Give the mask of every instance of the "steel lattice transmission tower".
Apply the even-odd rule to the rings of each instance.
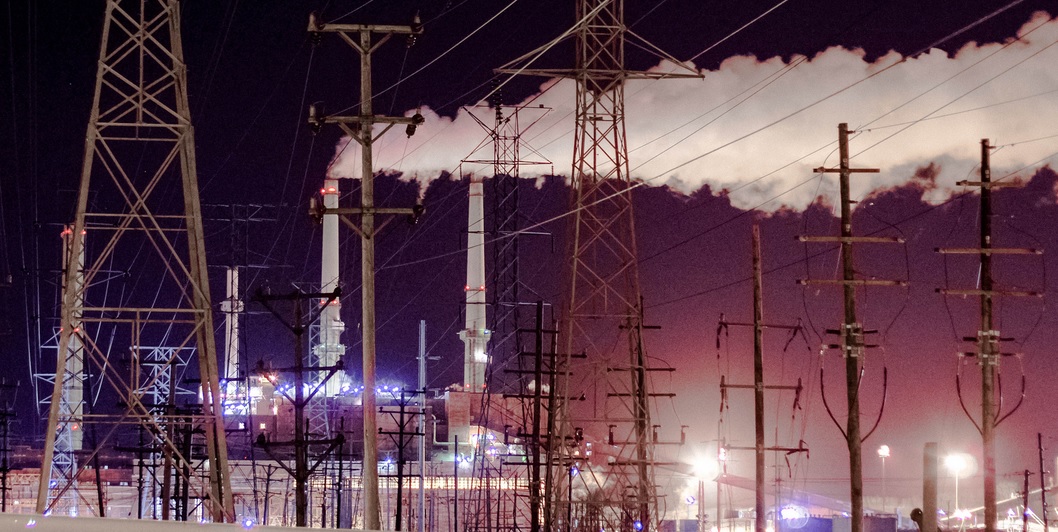
[[[74,485],[76,478],[55,478],[56,434],[79,429],[68,414],[67,359],[75,349],[83,349],[84,367],[116,394],[126,410],[113,417],[104,412],[85,416],[85,423],[102,423],[134,420],[155,439],[173,472],[190,471],[190,460],[174,442],[174,427],[166,421],[175,406],[171,393],[166,404],[155,404],[140,376],[181,362],[175,354],[193,346],[197,355],[202,386],[202,413],[196,421],[204,433],[209,484],[200,488],[194,478],[185,480],[205,502],[215,522],[234,519],[227,461],[214,333],[191,122],[177,0],[108,0],[106,7],[92,109],[88,123],[81,180],[67,256],[85,256],[83,275],[68,261],[62,297],[61,332],[36,511],[47,512],[54,499]],[[118,296],[107,290],[105,268],[121,263],[133,285]],[[145,346],[164,345],[173,348],[170,359],[152,363],[138,359]],[[130,374],[117,370],[119,360],[129,360]],[[99,441],[95,448],[107,448],[107,441]],[[85,244],[89,232],[91,247]]]
[[[491,228],[493,254],[491,296],[488,302],[492,325],[484,378],[489,392],[471,400],[482,402],[482,413],[478,421],[482,426],[505,427],[503,446],[487,440],[476,450],[473,473],[478,479],[467,498],[465,528],[469,530],[514,530],[531,525],[540,512],[532,512],[532,487],[521,484],[530,466],[539,461],[532,443],[526,446],[533,451],[523,451],[520,443],[534,436],[529,430],[532,394],[525,393],[534,374],[528,354],[523,351],[526,333],[533,329],[520,294],[533,295],[532,290],[519,280],[519,242],[523,236],[546,234],[520,230],[519,194],[520,168],[524,166],[550,164],[545,158],[525,159],[521,153],[539,154],[535,149],[523,140],[523,135],[551,110],[544,107],[502,106],[502,93],[494,91],[487,105],[464,109],[487,134],[491,142],[484,142],[462,163],[478,170],[471,170],[471,204],[476,193],[492,199]],[[484,304],[484,292],[472,295],[471,266],[468,262],[467,313],[471,313],[471,304]],[[469,208],[468,228],[485,226],[483,201],[479,209]],[[477,246],[484,246],[484,231],[475,245],[468,236],[468,259]],[[493,110],[493,119],[491,124],[474,112],[483,109]],[[484,172],[491,172],[491,187],[485,193]],[[496,490],[496,482],[519,488]],[[471,353],[467,353],[465,364],[470,367]]]
[[[555,431],[549,440],[553,499],[549,514],[551,528],[595,530],[656,530],[659,523],[653,468],[654,450],[650,418],[653,393],[649,389],[649,371],[643,338],[644,326],[632,200],[633,183],[629,170],[625,130],[624,87],[626,80],[699,77],[690,67],[681,72],[644,72],[625,69],[625,37],[637,38],[643,48],[681,68],[682,64],[632,33],[624,24],[624,0],[578,0],[574,30],[576,56],[574,69],[512,69],[519,59],[499,71],[573,78],[576,82],[575,140],[571,180],[572,193],[566,300],[560,331],[563,350],[555,412]],[[571,388],[571,357],[583,353],[589,365],[606,374],[605,409],[589,419],[574,413],[570,399],[582,393]],[[613,454],[605,471],[586,471],[579,467],[580,422],[592,430],[607,430]],[[595,381],[595,376],[578,375],[580,381]],[[533,51],[522,58],[539,55]]]

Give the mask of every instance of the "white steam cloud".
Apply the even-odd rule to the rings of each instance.
[[[947,197],[957,181],[973,175],[979,161],[982,137],[1003,148],[992,155],[993,177],[1016,171],[1026,176],[1058,154],[1058,45],[1058,22],[1045,13],[1036,13],[1008,43],[967,44],[951,57],[939,49],[908,59],[894,52],[868,63],[862,51],[833,47],[811,58],[769,59],[741,56],[726,59],[717,70],[701,72],[705,79],[630,81],[625,87],[627,137],[632,177],[689,194],[707,185],[714,191],[728,190],[734,206],[772,211],[784,207],[802,209],[821,194],[831,194],[836,187],[834,178],[815,179],[812,168],[837,165],[837,123],[844,122],[859,133],[851,140],[852,166],[880,168],[881,173],[854,175],[853,197],[910,182],[918,169],[932,164],[939,169],[935,188],[923,187],[924,200],[938,201]],[[376,171],[400,172],[405,178],[426,182],[445,173],[491,173],[490,165],[462,165],[460,160],[492,158],[486,132],[463,110],[452,120],[422,108],[426,121],[410,139],[395,127],[375,144]],[[520,175],[531,178],[550,173],[568,175],[571,167],[574,95],[573,80],[551,80],[530,104],[553,109],[523,134],[522,158],[548,158],[554,165],[524,166]],[[359,177],[359,148],[343,139],[329,174],[335,177]],[[486,124],[492,124],[492,112],[483,108],[473,110]],[[540,116],[530,109],[521,117],[523,127]]]

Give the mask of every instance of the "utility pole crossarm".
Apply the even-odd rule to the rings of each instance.
[[[875,279],[802,279],[797,281],[798,284],[806,285],[813,284],[824,284],[853,286],[908,286],[908,281]]]
[[[751,384],[722,384],[719,386],[723,389],[755,389],[757,385]],[[764,385],[762,389],[783,390],[795,390],[802,389],[802,387],[794,385]]]
[[[622,397],[636,397],[640,395],[635,393],[626,393],[608,392],[607,397],[615,398]],[[676,393],[647,393],[646,396],[649,397],[662,397],[671,398],[676,397]]]
[[[803,446],[797,447],[768,446],[762,448],[763,451],[769,451],[790,453],[799,452],[809,452],[808,448]],[[736,450],[757,450],[757,447],[753,446],[741,446],[725,445],[724,448],[729,451]]]
[[[1034,291],[996,290],[970,289],[942,289],[938,288],[935,292],[946,295],[959,295],[964,296],[968,295],[989,296],[994,296],[999,295],[1004,296],[1027,297],[1043,297],[1045,293]]]
[[[873,168],[834,168],[818,167],[812,170],[816,173],[879,173],[881,169]]]
[[[410,215],[418,214],[421,210],[414,208],[386,208],[374,207],[368,208],[358,207],[340,208],[325,208],[314,211],[313,214],[324,214],[353,215],[372,214]]]
[[[803,242],[824,242],[847,243],[859,242],[860,243],[895,243],[904,244],[906,240],[901,237],[882,237],[860,236],[852,236],[848,237],[840,236],[817,236],[803,235],[797,237],[797,240]]]
[[[410,138],[415,132],[417,127],[425,122],[424,117],[418,112],[409,117],[403,117],[365,114],[344,116],[340,115],[328,116],[320,116],[315,104],[309,106],[307,121],[313,132],[319,132],[325,124],[337,124],[341,130],[362,146],[370,146],[385,134],[395,125],[403,124],[407,126],[406,133]],[[375,134],[372,130],[374,124],[386,124],[385,128]]]
[[[798,330],[804,328],[800,325],[770,324],[759,324],[762,329],[775,329]],[[754,327],[758,326],[758,324],[744,322],[739,322],[723,321],[723,320],[719,322],[721,326],[733,326]]]
[[[395,124],[419,124],[423,123],[424,118],[420,116],[396,116],[376,115],[372,116],[350,115],[333,115],[321,117],[311,113],[309,119],[310,123],[327,124],[355,124],[359,125],[380,123]]]
[[[415,21],[410,25],[377,25],[322,23],[318,21],[316,13],[310,13],[309,17],[308,30],[311,33],[360,33],[365,32],[383,34],[396,34],[419,35],[423,34],[423,28],[422,24],[418,22],[418,16],[415,17]]]
[[[956,182],[956,185],[961,186],[973,186],[990,189],[1009,188],[1018,188],[1022,186],[1021,183],[1009,181],[975,181],[963,180]]]
[[[1033,248],[935,248],[936,252],[942,254],[975,254],[997,255],[1001,254],[1008,255],[1041,255],[1044,250]]]
[[[669,73],[649,71],[620,70],[615,74],[625,80],[652,80],[675,79],[703,79],[703,74],[673,72]],[[513,69],[503,68],[494,70],[497,74],[528,75],[542,77],[574,78],[583,73],[591,75],[592,71],[579,71],[575,69]]]

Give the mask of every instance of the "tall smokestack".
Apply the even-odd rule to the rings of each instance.
[[[341,303],[336,297],[320,314],[320,330],[318,343],[315,347],[316,365],[326,367],[333,366],[341,359],[345,352],[345,346],[341,342],[341,336],[345,328],[340,316]],[[322,221],[321,293],[333,292],[338,285],[339,269],[338,241],[339,220],[337,214],[323,214]],[[324,180],[324,186],[321,192],[324,209],[337,209],[339,194],[338,180],[329,178]],[[344,372],[338,372],[335,376],[328,380],[322,390],[325,397],[333,397],[339,394],[345,377]],[[320,304],[327,303],[325,298]]]
[[[239,279],[239,271],[237,267],[233,266],[227,268],[226,277],[226,298],[221,303],[221,309],[225,316],[225,370],[223,376],[226,382],[226,412],[232,401],[239,400],[239,393],[242,382],[240,372],[240,359],[239,318],[244,309],[244,305],[240,298]]]
[[[485,371],[488,359],[487,346],[491,333],[486,327],[486,300],[485,273],[483,185],[482,178],[471,176],[469,192],[467,254],[467,279],[465,287],[466,301],[466,326],[459,334],[465,345],[464,372],[463,385],[466,392],[482,392],[485,388]]]

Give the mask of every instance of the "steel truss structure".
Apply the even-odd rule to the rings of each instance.
[[[180,360],[178,354],[189,347],[196,350],[201,384],[201,411],[192,422],[203,430],[209,481],[203,484],[184,477],[196,499],[205,500],[214,522],[234,519],[221,409],[221,398],[191,122],[188,102],[186,69],[182,51],[179,4],[176,0],[107,1],[92,109],[87,129],[84,158],[68,257],[85,257],[83,279],[77,267],[66,267],[61,306],[61,329],[41,477],[36,510],[43,513],[53,508],[57,497],[75,485],[76,473],[56,466],[57,435],[71,429],[78,419],[70,414],[69,359],[77,349],[83,349],[83,361],[124,407],[121,412],[100,412],[85,416],[86,422],[109,426],[96,448],[103,447],[126,423],[141,426],[172,462],[164,469],[176,475],[191,470],[190,457],[175,441],[174,418],[159,412],[150,395],[159,388],[139,378],[144,373],[137,356],[146,346],[165,345],[171,348],[172,357],[150,364],[149,375],[167,374]],[[115,297],[98,278],[104,267],[120,262],[135,284]],[[114,361],[130,358],[131,375],[120,374]],[[85,233],[92,233],[91,246],[85,246]],[[175,407],[171,392],[164,407]]]
[[[462,163],[482,168],[472,170],[481,182],[491,173],[488,191],[492,208],[489,229],[493,257],[491,297],[489,301],[492,342],[488,350],[485,378],[489,392],[481,395],[481,418],[473,422],[484,429],[471,437],[472,475],[479,480],[464,508],[467,531],[522,530],[532,527],[533,517],[530,511],[531,494],[525,468],[532,462],[523,443],[529,436],[533,410],[529,393],[532,363],[526,361],[523,337],[533,328],[524,298],[542,299],[519,279],[519,243],[524,235],[545,233],[521,231],[519,204],[520,170],[521,166],[551,164],[523,141],[523,134],[548,113],[550,108],[515,106],[503,108],[501,94],[494,90],[487,107],[494,114],[490,124],[474,112],[485,109],[485,105],[465,109],[489,137]],[[522,159],[523,150],[537,158]],[[497,485],[519,487],[515,489],[496,489]],[[467,306],[474,304],[468,291]]]
[[[553,480],[550,526],[570,530],[656,530],[660,523],[653,470],[654,448],[650,415],[655,398],[665,394],[652,394],[643,336],[644,326],[632,197],[634,184],[629,172],[625,131],[624,86],[626,80],[697,77],[697,72],[644,72],[625,69],[625,37],[637,38],[624,24],[624,0],[578,0],[576,13],[577,23],[570,33],[575,40],[576,57],[574,69],[515,68],[539,53],[531,52],[498,70],[504,72],[573,78],[576,82],[576,106],[568,246],[567,298],[560,326],[562,351],[555,408],[555,429],[550,438],[550,464]],[[584,429],[595,432],[605,430],[612,453],[605,468],[586,468],[587,449],[582,449]],[[575,390],[571,382],[573,355],[584,354],[587,366],[581,369],[598,375],[580,375],[578,382],[605,381],[605,390]],[[595,404],[602,406],[589,415],[575,413],[571,399],[592,393]],[[642,48],[675,65],[683,64],[642,40]]]

